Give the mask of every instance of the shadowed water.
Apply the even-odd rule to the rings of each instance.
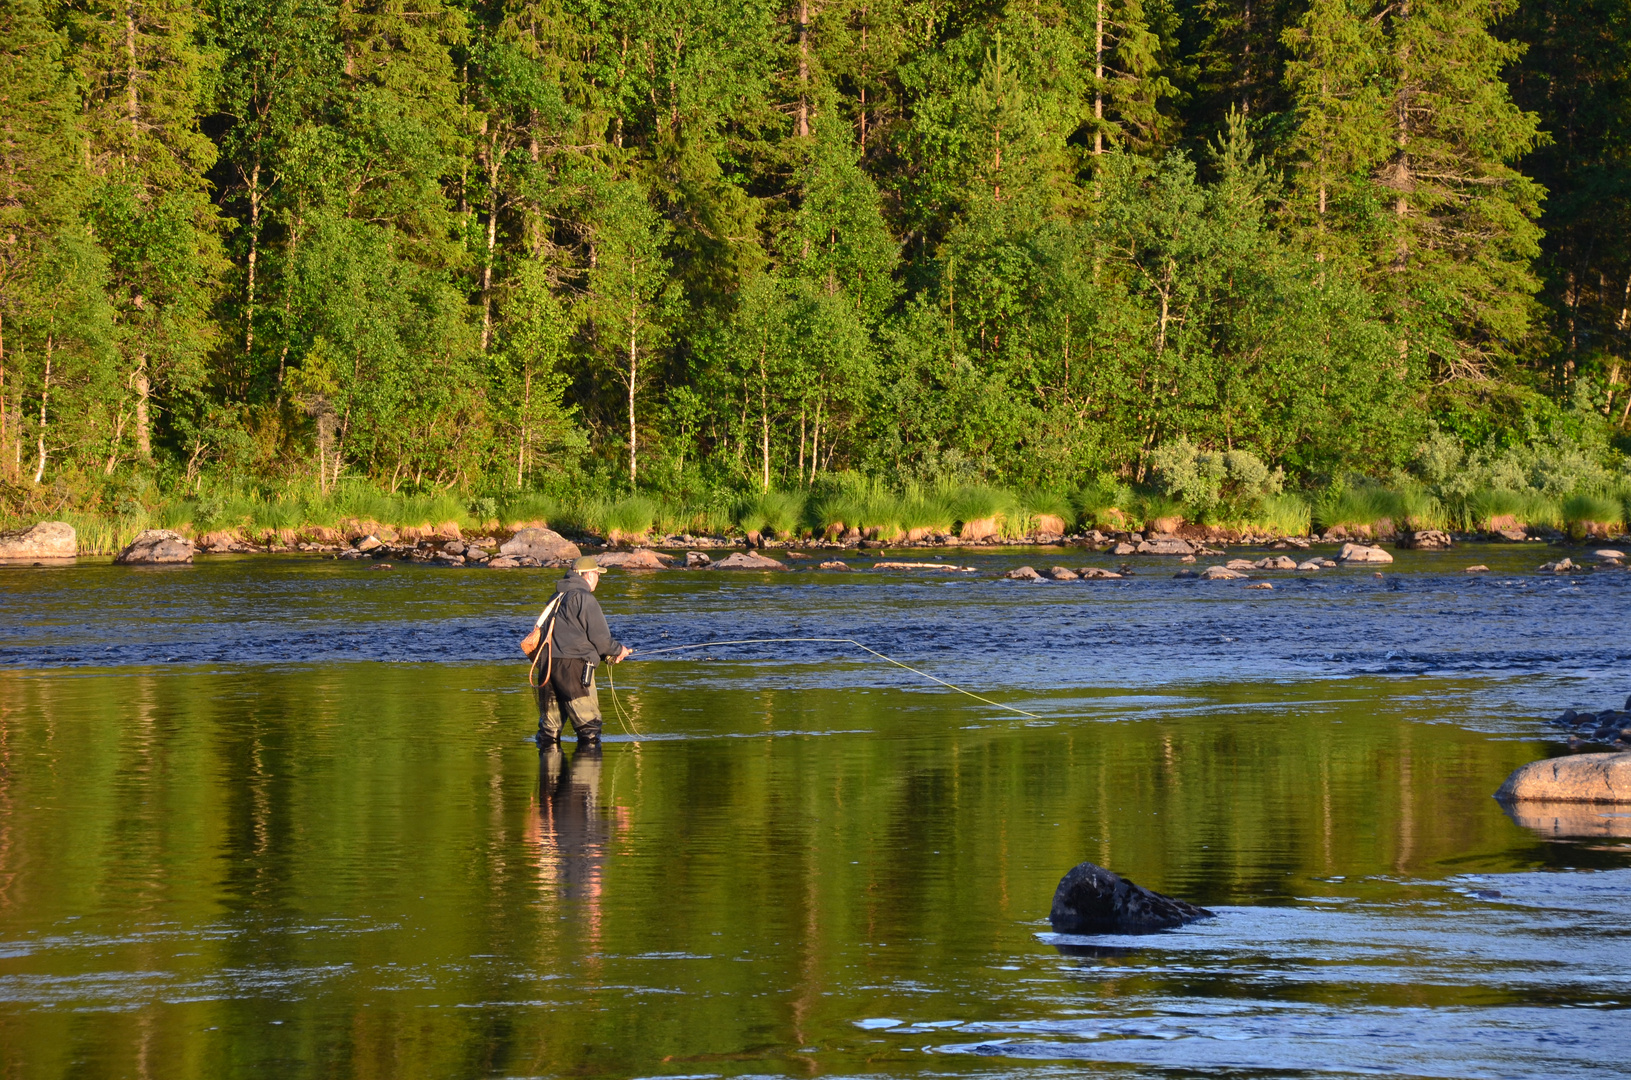
[[[1627,691],[1629,573],[1536,574],[1533,547],[1402,555],[1392,569],[1273,575],[1275,591],[1176,579],[1153,559],[1123,583],[999,583],[992,570],[1091,558],[958,553],[980,576],[934,581],[900,574],[611,574],[601,592],[617,633],[643,646],[761,636],[848,636],[1042,719],[1007,714],[835,645],[708,648],[619,666],[603,751],[539,755],[515,646],[555,576],[242,557],[149,572],[94,566],[0,571],[0,1074],[26,1077],[980,1075],[1366,1073],[1446,1077],[1619,1075],[1631,1041],[1631,854],[1621,839],[1548,839],[1513,822],[1488,795],[1515,765],[1559,750],[1543,719],[1567,705],[1618,706]],[[1150,938],[1054,938],[1045,920],[1054,884],[1084,857],[1220,912],[1218,919]]]

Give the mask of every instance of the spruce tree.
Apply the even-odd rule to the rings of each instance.
[[[111,293],[131,398],[135,456],[150,460],[158,411],[194,403],[208,375],[204,365],[217,328],[208,316],[223,266],[218,215],[208,196],[207,174],[216,161],[216,147],[199,127],[216,58],[205,46],[200,12],[187,0],[98,0],[75,13],[70,23],[78,45],[72,58],[83,92],[86,153],[96,184],[90,213],[112,272]],[[200,440],[187,450],[201,452]]]
[[[1529,331],[1537,282],[1532,267],[1541,233],[1537,221],[1543,190],[1512,164],[1539,139],[1537,117],[1516,107],[1501,76],[1522,50],[1493,36],[1489,25],[1516,0],[1491,5],[1473,0],[1402,0],[1386,12],[1388,121],[1393,149],[1373,180],[1391,206],[1376,263],[1375,284],[1400,332],[1403,354],[1410,363],[1428,363],[1443,377],[1482,378],[1491,372],[1491,363],[1513,355]]]

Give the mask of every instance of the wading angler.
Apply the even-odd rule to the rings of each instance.
[[[632,651],[612,637],[600,604],[593,595],[604,570],[591,555],[577,560],[556,587],[555,594],[521,645],[532,662],[529,680],[535,691],[539,713],[537,740],[540,749],[558,745],[565,718],[569,717],[580,744],[598,744],[603,724],[594,672],[601,659],[618,664]]]

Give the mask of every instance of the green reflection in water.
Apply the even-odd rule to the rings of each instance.
[[[982,1019],[1065,1015],[1149,992],[1239,994],[1227,970],[1153,973],[1080,985],[1038,939],[1058,877],[1087,857],[1154,887],[1211,905],[1284,904],[1319,896],[1439,902],[1428,882],[1458,874],[1619,860],[1617,853],[1543,844],[1508,821],[1488,795],[1512,767],[1544,754],[1542,746],[1416,721],[1423,700],[1474,692],[1475,684],[1420,680],[1191,688],[1143,703],[1120,721],[1016,722],[945,693],[641,689],[638,669],[622,679],[624,702],[647,734],[685,737],[609,743],[602,753],[541,757],[525,739],[533,721],[514,668],[357,664],[298,670],[0,672],[0,1057],[6,1076],[417,1076],[921,1072],[930,1062],[855,1025],[865,1017]],[[1495,1005],[1521,997],[1489,986],[1308,979],[1257,992],[1312,1002],[1412,1006]],[[935,1058],[938,1073],[986,1069],[977,1057]],[[672,665],[662,685],[684,683],[685,667]]]

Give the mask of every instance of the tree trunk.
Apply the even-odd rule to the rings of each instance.
[[[137,84],[138,72],[136,42],[137,35],[136,16],[136,4],[130,1],[126,6],[125,45],[127,64],[126,106],[131,138],[131,157],[136,156],[136,145],[139,133],[139,102]]]
[[[286,360],[289,349],[289,331],[295,276],[295,258],[302,220],[298,212],[291,227],[286,256],[287,264],[285,270],[286,284],[284,310],[284,339],[280,352],[277,379],[278,388],[282,389],[285,378]]]
[[[492,312],[492,280],[496,241],[496,227],[499,198],[498,191],[499,156],[498,151],[498,137],[496,128],[489,142],[487,169],[488,192],[486,250],[482,273],[483,315],[481,347],[484,354],[488,351],[491,338]]]
[[[1095,125],[1093,154],[1097,156],[1102,155],[1104,147],[1103,134],[1103,90],[1104,68],[1103,64],[1105,0],[1097,0],[1095,30],[1094,109]]]
[[[637,362],[637,299],[632,299],[629,323],[627,401],[627,411],[629,446],[629,479],[632,491],[636,483],[637,475],[637,435],[635,405],[638,367]]]
[[[251,353],[254,339],[254,324],[256,297],[256,278],[260,209],[260,194],[258,184],[261,164],[258,156],[253,165],[249,179],[250,222],[247,267],[245,334],[244,354],[247,360]]]
[[[816,404],[814,420],[811,438],[811,456],[809,480],[809,485],[813,486],[819,462],[819,441],[821,430],[821,416],[822,398],[818,395]]]
[[[133,382],[136,395],[135,415],[137,451],[139,459],[144,462],[150,461],[152,456],[151,432],[149,407],[150,391],[147,355],[143,352],[138,355]]]
[[[1409,153],[1410,132],[1409,117],[1411,91],[1410,62],[1410,49],[1407,42],[1401,44],[1399,50],[1399,88],[1396,101],[1396,139],[1397,155],[1393,177],[1396,193],[1394,208],[1398,231],[1395,250],[1394,271],[1404,271],[1409,255],[1409,240],[1404,229],[1404,220],[1409,214],[1408,194],[1413,183]],[[1410,17],[1410,0],[1403,0],[1399,8],[1398,20],[1401,26]]]
[[[5,383],[4,326],[4,313],[0,310],[0,456],[4,456],[4,451],[9,441],[9,415]]]
[[[45,360],[41,394],[38,428],[38,462],[34,480],[35,485],[42,482],[47,460],[46,438],[47,424],[47,407],[53,356],[53,337],[48,332],[45,342]]]
[[[809,103],[808,92],[809,70],[809,0],[800,0],[798,13],[799,25],[798,34],[799,54],[798,73],[800,92],[797,114],[797,133],[800,138],[807,138],[809,134]]]
[[[768,494],[770,474],[770,429],[768,415],[768,380],[766,362],[767,340],[762,340],[759,367],[761,379],[761,425],[762,447],[762,490]]]
[[[520,437],[518,445],[517,490],[522,489],[528,446],[528,436],[530,431],[528,420],[530,413],[530,390],[531,372],[530,363],[523,360],[523,399],[520,420]]]

